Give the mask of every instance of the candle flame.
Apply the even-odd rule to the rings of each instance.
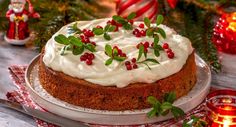
[[[228,117],[225,117],[223,121],[223,127],[229,127],[231,125],[232,121],[232,119]]]
[[[229,24],[230,25],[226,28],[233,30],[232,31],[236,32],[236,12],[233,13],[229,15],[228,14],[227,20]]]

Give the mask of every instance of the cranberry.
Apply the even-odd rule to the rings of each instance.
[[[141,30],[140,33],[142,36],[146,36],[146,31],[145,30]]]
[[[168,54],[168,52],[172,52],[172,51],[169,47],[166,51]]]
[[[151,47],[154,47],[154,43],[151,43]]]
[[[133,68],[136,69],[138,68],[138,65],[137,64],[133,64]]]
[[[142,36],[140,32],[139,31],[136,35],[136,37],[141,37]]]
[[[142,23],[140,24],[139,25],[140,28],[144,28],[144,24]]]
[[[131,62],[134,63],[136,63],[136,58],[132,58]]]
[[[174,53],[172,51],[167,53],[168,57],[168,58],[173,59],[174,57]]]
[[[133,25],[134,21],[135,20],[129,20],[129,23]]]
[[[128,56],[124,53],[123,53],[119,56],[123,57],[127,57]]]
[[[80,58],[81,61],[86,61],[86,59],[87,59],[85,55],[82,55]]]
[[[97,28],[103,28],[103,27],[99,25],[97,26],[95,27]]]
[[[126,66],[127,71],[128,70],[132,70],[132,68],[131,64],[127,65]]]
[[[92,45],[96,46],[96,43],[95,42],[91,42]]]
[[[118,54],[120,55],[124,54],[123,53],[121,49],[118,49]]]
[[[164,43],[162,47],[164,48],[162,49],[168,49],[169,47],[170,46],[166,43]]]
[[[93,60],[95,58],[94,53],[93,55],[92,53],[87,56],[87,57],[89,60]]]
[[[125,63],[126,67],[127,65],[131,65],[130,61],[126,61]]]
[[[144,44],[144,47],[147,48],[149,47],[149,42],[146,41]]]
[[[87,65],[92,65],[92,60],[87,59],[86,62]]]

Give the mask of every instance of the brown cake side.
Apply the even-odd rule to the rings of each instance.
[[[137,83],[131,84],[126,87],[122,88],[112,87],[106,87],[99,85],[91,83],[82,79],[75,78],[67,75],[61,72],[55,71],[48,67],[43,63],[43,52],[39,62],[39,78],[42,85],[45,90],[53,96],[71,104],[83,107],[94,109],[116,111],[142,109],[149,108],[150,106],[145,99],[149,96],[154,96],[160,100],[162,99],[165,93],[171,92],[175,92],[178,98],[188,93],[192,89],[196,82],[196,67],[194,53],[188,56],[186,63],[180,71],[166,78],[157,81],[157,82],[149,84],[143,83]]]

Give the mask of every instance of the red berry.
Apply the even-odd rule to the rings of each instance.
[[[81,55],[80,60],[82,61],[86,61],[86,59],[87,59],[85,55]]]
[[[136,44],[136,47],[138,50],[141,44],[140,42],[137,46]]]
[[[96,46],[96,43],[94,42],[89,42],[93,45]]]
[[[137,64],[133,64],[133,68],[136,69],[138,68],[138,65]]]
[[[126,61],[125,63],[126,67],[127,65],[131,65],[130,61]]]
[[[140,28],[144,28],[144,24],[142,23],[140,24],[139,25]]]
[[[111,22],[112,25],[116,25],[116,21],[112,19]]]
[[[167,52],[168,58],[173,59],[174,57],[174,53],[172,52],[168,52],[168,54]]]
[[[111,24],[111,20],[109,20],[108,19],[107,24]]]
[[[151,43],[151,47],[154,47],[154,43]]]
[[[131,62],[132,60],[132,63],[136,63],[136,58],[132,58]]]
[[[169,47],[170,46],[166,43],[164,43],[162,47],[164,48],[162,49],[168,49]]]
[[[124,53],[123,53],[119,56],[123,57],[127,57],[128,56]]]
[[[133,25],[134,21],[135,20],[129,20],[129,23]]]
[[[149,47],[149,42],[146,41],[144,44],[144,47],[147,48]]]
[[[120,55],[124,54],[123,53],[121,49],[118,49],[118,54]]]
[[[131,64],[127,65],[126,66],[127,71],[128,70],[132,70],[132,68]]]
[[[136,35],[136,37],[141,37],[142,36],[140,32],[139,31]]]
[[[169,47],[166,51],[168,54],[168,52],[172,52],[172,51]]]
[[[99,25],[97,26],[95,27],[97,28],[103,28],[103,27]]]
[[[86,37],[84,35],[80,35],[80,38],[83,39]]]
[[[89,60],[93,60],[95,58],[94,53],[93,55],[92,53],[87,56],[87,57]]]
[[[142,30],[141,29],[140,33],[142,36],[146,36],[146,31]]]
[[[92,65],[92,60],[88,60],[87,58],[86,63],[88,65]]]
[[[83,33],[87,32],[87,29],[83,29],[82,31]]]

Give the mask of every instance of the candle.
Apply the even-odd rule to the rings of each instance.
[[[206,103],[206,116],[210,127],[236,127],[236,91],[230,90],[218,90],[211,93],[207,96]]]

